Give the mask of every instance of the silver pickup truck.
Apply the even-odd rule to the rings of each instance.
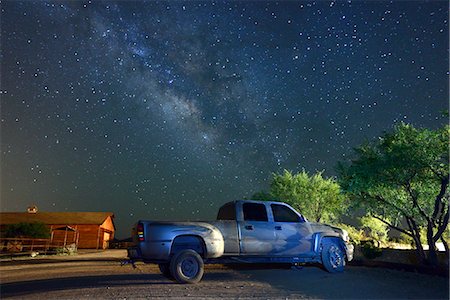
[[[128,255],[131,261],[140,260],[146,263],[156,263],[164,275],[172,278],[181,283],[195,283],[201,280],[205,263],[289,263],[293,264],[310,263],[320,263],[329,272],[343,272],[346,262],[353,258],[353,246],[349,242],[348,233],[344,230],[324,224],[310,222],[290,206],[281,202],[240,200],[224,204],[219,210],[216,221],[206,222],[184,222],[138,221],[133,228],[132,235],[135,246],[128,249]]]

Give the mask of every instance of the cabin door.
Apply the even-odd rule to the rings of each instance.
[[[241,253],[245,255],[257,255],[261,256],[273,254],[275,237],[274,231],[271,225],[268,221],[268,217],[266,205],[259,203],[243,203],[242,206],[243,216],[244,220],[240,220],[238,223],[240,234],[240,243]]]
[[[109,245],[109,242],[111,234],[107,232],[104,232],[103,239],[103,249],[107,249]]]

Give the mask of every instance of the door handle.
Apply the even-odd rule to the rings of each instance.
[[[282,227],[280,226],[275,226],[275,230],[282,230]]]
[[[253,225],[246,225],[245,228],[247,230],[253,230]]]

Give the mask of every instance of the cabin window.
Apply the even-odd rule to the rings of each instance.
[[[252,203],[244,203],[243,206],[244,221],[263,221],[267,222],[268,220],[266,208],[264,204]]]
[[[293,210],[286,206],[277,204],[272,204],[271,206],[273,214],[274,220],[276,222],[301,222],[300,218]]]

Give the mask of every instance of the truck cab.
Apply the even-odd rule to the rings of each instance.
[[[220,208],[218,213],[216,226],[221,227],[220,221],[225,222],[232,222],[232,226],[236,226],[237,233],[228,238],[225,238],[225,254],[239,253],[241,255],[272,255],[281,256],[296,255],[299,253],[308,253],[312,248],[312,230],[309,222],[300,214],[287,204],[279,202],[253,201],[249,200],[241,200],[227,203]],[[238,245],[232,241],[236,238],[238,239]]]

